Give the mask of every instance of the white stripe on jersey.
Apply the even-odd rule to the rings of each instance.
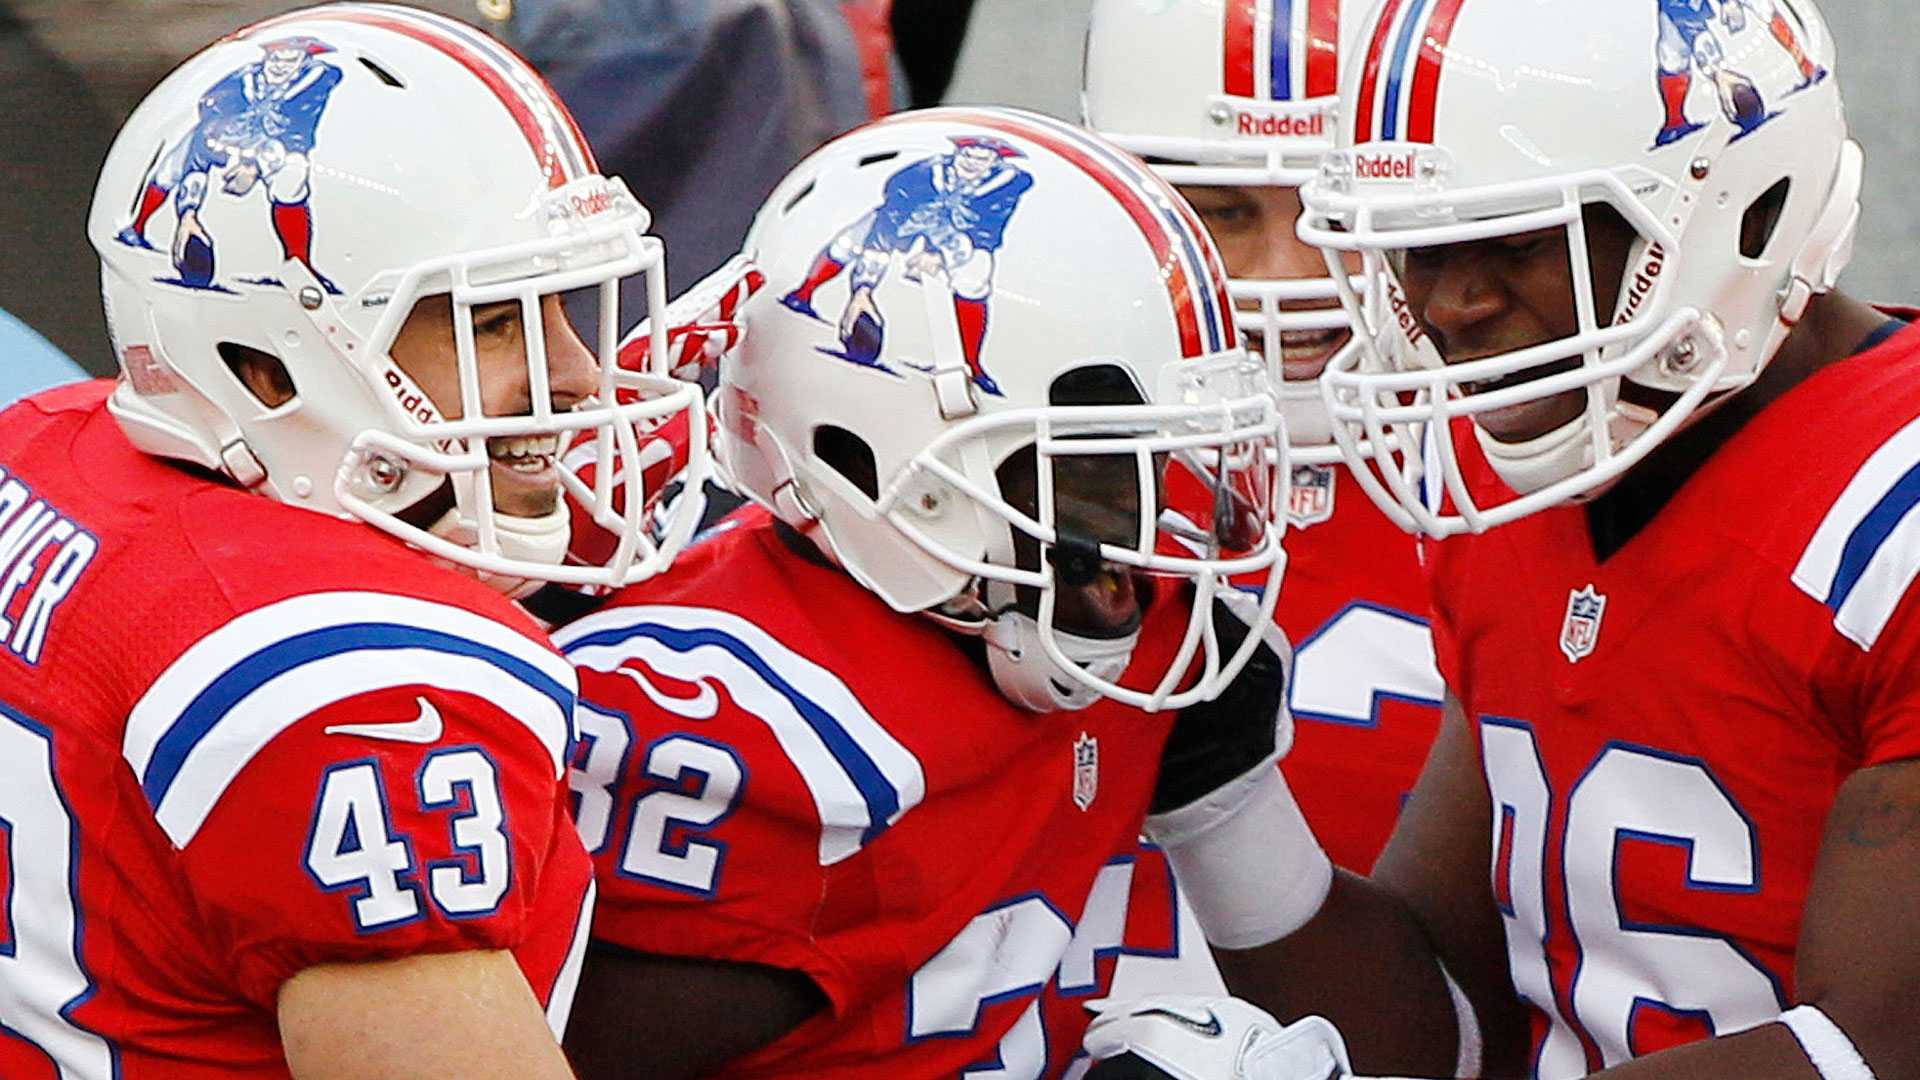
[[[808,787],[821,823],[819,864],[832,865],[860,851],[871,834],[892,825],[925,797],[925,775],[918,759],[874,718],[836,674],[792,650],[746,619],[719,610],[676,606],[634,606],[604,610],[577,621],[555,635],[555,642],[574,664],[593,671],[625,673],[658,702],[661,694],[621,662],[631,660],[670,679],[696,685],[710,678],[724,684],[733,702],[766,724]],[[776,685],[777,679],[823,715],[820,730],[803,713],[799,701]],[[864,786],[855,774],[857,755],[868,759],[874,774]],[[702,635],[700,643],[683,640],[677,649],[656,635]],[[889,798],[896,806],[877,821],[874,807]],[[838,753],[829,744],[829,738],[842,744]]]
[[[590,934],[592,917],[597,897],[597,882],[589,879],[566,958],[551,990],[545,1012],[551,1030],[557,1040],[563,1040],[576,994],[584,957]]]
[[[361,694],[407,685],[426,685],[474,695],[493,702],[526,727],[546,748],[556,779],[562,776],[572,729],[571,705],[578,686],[574,672],[559,655],[509,627],[462,608],[416,598],[375,592],[347,591],[301,595],[244,613],[194,643],[163,672],[131,710],[121,752],[139,778],[160,824],[176,847],[185,848],[239,772],[274,737],[311,712]],[[405,723],[413,716],[361,717],[361,721]],[[342,739],[343,751],[357,748]]]
[[[1907,424],[1879,447],[1858,470],[1820,524],[1793,573],[1792,580],[1805,593],[1834,610],[1835,627],[1864,650],[1872,647],[1920,570],[1920,516],[1912,513],[1917,505],[1910,476],[1920,464],[1920,419]]]

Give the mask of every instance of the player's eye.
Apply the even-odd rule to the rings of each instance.
[[[1253,207],[1241,204],[1227,204],[1200,209],[1200,215],[1205,225],[1211,232],[1225,232],[1248,228],[1257,221],[1257,213]]]
[[[517,332],[520,321],[518,304],[509,303],[478,309],[473,314],[475,337],[503,338],[512,336]]]
[[[1552,232],[1534,232],[1507,237],[1497,241],[1497,246],[1501,253],[1511,258],[1525,258],[1544,252],[1554,239]]]

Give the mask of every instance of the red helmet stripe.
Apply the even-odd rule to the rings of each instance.
[[[443,17],[436,19],[450,35],[462,39],[476,52],[487,57],[540,106],[542,112],[558,118],[568,137],[555,139],[562,153],[571,157],[569,168],[576,176],[600,172],[589,143],[573,115],[543,76],[520,55],[477,28],[458,20]],[[420,13],[426,18],[436,18],[428,13]]]
[[[1202,348],[1216,351],[1237,346],[1238,336],[1227,287],[1228,277],[1215,245],[1187,202],[1163,178],[1131,156],[1093,140],[1085,140],[1085,130],[1045,117],[1040,118],[1049,128],[1086,142],[1090,149],[1123,178],[1131,178],[1158,212],[1161,225],[1171,227],[1171,236],[1179,242],[1169,249],[1186,254],[1185,266],[1202,279],[1210,275],[1215,285],[1210,296],[1204,279],[1193,281],[1194,295],[1201,299],[1195,313],[1205,332]]]
[[[1215,299],[1218,312],[1233,313],[1234,307],[1227,286],[1229,277],[1217,247],[1187,201],[1175,192],[1171,192],[1170,202],[1177,210],[1190,232],[1206,241],[1201,247],[1215,282]],[[1230,344],[1236,342],[1238,335],[1237,324],[1230,315],[1223,320],[1229,329]]]
[[[1201,302],[1196,311],[1206,335],[1203,346],[1215,351],[1237,347],[1239,342],[1227,285],[1229,279],[1217,248],[1185,199],[1163,178],[1138,159],[1094,139],[1087,139],[1085,130],[1045,116],[1037,118],[1046,126],[1083,142],[1112,169],[1124,177],[1131,178],[1178,241],[1175,251],[1185,253],[1188,266],[1201,278],[1211,276],[1214,287],[1209,293],[1204,280],[1195,280],[1196,295]]]
[[[1385,59],[1384,55],[1391,28],[1403,0],[1387,0],[1386,4],[1379,10],[1362,77],[1354,120],[1354,142],[1361,143],[1372,141],[1373,129],[1373,116],[1380,71]]]
[[[1044,128],[985,113],[957,111],[944,114],[946,118],[962,123],[975,124],[1033,141],[1075,165],[1114,197],[1140,229],[1158,263],[1176,319],[1183,358],[1193,358],[1204,354],[1196,305],[1197,294],[1181,255],[1177,252],[1165,222],[1149,207],[1140,190],[1094,158],[1086,149]]]
[[[1339,0],[1310,0],[1308,7],[1306,77],[1305,98],[1332,96],[1338,92],[1338,57],[1340,17]]]
[[[1255,32],[1256,14],[1261,0],[1228,0],[1225,16],[1224,55],[1224,92],[1230,96],[1255,97]]]
[[[1407,137],[1411,142],[1433,143],[1437,100],[1437,89],[1453,25],[1465,0],[1439,0],[1424,33],[1414,76]]]

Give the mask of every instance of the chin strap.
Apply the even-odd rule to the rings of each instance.
[[[1496,439],[1475,423],[1472,430],[1489,464],[1505,483],[1521,496],[1538,491],[1595,465],[1588,413],[1584,410],[1576,419],[1533,439],[1520,442],[1506,442]],[[1617,398],[1607,412],[1609,446],[1615,454],[1662,417],[1659,411]],[[1569,501],[1582,502],[1598,497],[1612,486],[1612,481],[1600,484]]]
[[[565,559],[571,534],[571,513],[562,501],[552,512],[534,517],[494,513],[493,518],[498,554],[507,559],[544,565],[558,565]],[[477,523],[462,515],[457,504],[447,511],[425,531],[463,546],[479,550]],[[546,583],[542,580],[503,574],[461,564],[451,564],[512,599],[520,599],[536,591]]]
[[[920,614],[956,634],[981,638],[986,646],[989,672],[997,688],[1009,702],[1034,712],[1076,711],[1094,704],[1102,695],[1064,670],[1045,649],[1038,620],[1017,610],[1013,602],[1014,586],[1005,583],[976,581],[972,587],[940,607]],[[1117,638],[1091,638],[1069,633],[1054,627],[1051,635],[1063,655],[1096,679],[1115,684],[1128,667],[1139,638],[1139,630]]]
[[[1041,641],[1042,630],[1036,618],[1008,608],[987,625],[984,639],[988,647],[989,670],[999,690],[1010,702],[1035,712],[1072,711],[1086,708],[1102,698],[1099,691],[1084,684],[1058,664]],[[1106,683],[1116,683],[1128,666],[1140,635],[1138,630],[1119,638],[1090,638],[1068,633],[1055,627],[1051,635],[1064,657],[1092,676]]]
[[[1586,411],[1565,424],[1532,439],[1518,442],[1498,440],[1476,423],[1472,429],[1489,464],[1506,484],[1520,495],[1531,494],[1581,470],[1592,463]]]
[[[1830,291],[1851,259],[1861,211],[1859,199],[1863,181],[1864,154],[1857,142],[1848,139],[1843,145],[1834,183],[1827,202],[1790,266],[1790,276],[1782,292],[1779,336],[1799,322],[1813,297]]]

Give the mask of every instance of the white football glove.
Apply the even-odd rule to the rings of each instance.
[[[1343,1038],[1328,1020],[1314,1015],[1284,1026],[1270,1014],[1245,1001],[1228,996],[1152,995],[1125,1001],[1103,999],[1086,1004],[1096,1015],[1082,1042],[1086,1050],[1099,1063],[1127,1055],[1175,1080],[1328,1080],[1350,1076],[1351,1070]],[[1138,1069],[1124,1070],[1117,1061],[1111,1065],[1096,1064],[1087,1076],[1095,1080],[1107,1073],[1128,1076],[1159,1075]]]

